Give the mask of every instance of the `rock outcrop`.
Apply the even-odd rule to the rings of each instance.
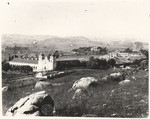
[[[36,93],[35,93],[20,99],[18,102],[16,102],[11,108],[10,107],[6,113],[6,116],[15,116],[19,115],[24,116],[51,116],[55,113],[54,102],[54,101],[48,93],[45,92],[47,91],[41,91]]]

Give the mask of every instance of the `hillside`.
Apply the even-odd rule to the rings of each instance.
[[[30,47],[30,49],[39,50],[37,49],[41,50],[47,48],[47,50],[56,50],[69,51],[75,48],[78,48],[84,46],[96,46],[100,45],[100,42],[94,41],[92,41],[85,37],[80,36],[74,37],[60,37],[45,35],[3,35],[2,38],[2,45],[4,49],[7,46],[12,46],[14,45],[23,46],[21,45]]]
[[[87,46],[85,47],[92,46],[97,46],[106,47],[110,50],[119,49],[123,49],[128,47],[132,47],[132,49],[134,45],[136,47],[142,44],[143,46],[143,48],[147,49],[148,47],[148,43],[127,41],[128,40],[124,41],[110,40],[105,41],[104,39],[96,39],[98,40],[90,39],[88,38],[83,36],[65,37],[61,37],[46,35],[25,35],[9,34],[5,34],[3,35],[2,36],[2,49],[4,49],[7,47],[12,47],[16,45],[19,46],[24,47],[28,47],[31,52],[31,53],[38,52],[52,52],[56,50],[68,52],[72,50],[77,48]]]

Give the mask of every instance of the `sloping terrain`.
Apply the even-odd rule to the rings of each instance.
[[[147,117],[148,115],[148,71],[140,70],[133,75],[129,69],[128,71],[127,71],[129,75],[127,78],[131,81],[129,84],[123,85],[119,85],[119,82],[115,82],[109,81],[110,82],[100,81],[104,76],[113,72],[117,72],[121,70],[119,69],[97,70],[92,70],[80,69],[82,70],[77,70],[75,73],[62,77],[51,80],[47,80],[47,81],[52,83],[53,84],[60,84],[62,85],[57,85],[45,89],[53,98],[55,102],[56,110],[56,115],[59,116],[81,116],[87,114],[94,114],[100,117],[135,117],[133,118],[142,117]],[[6,110],[21,98],[33,93],[39,91],[34,88],[34,85],[25,87],[19,88],[17,88],[13,90],[9,90],[8,92],[3,94],[3,111],[4,109],[3,115],[6,111]],[[68,93],[68,91],[72,86],[75,81],[83,77],[87,77],[90,76],[94,77],[99,80],[99,84],[97,86],[91,87],[88,90],[89,94],[87,95],[83,95],[79,98],[72,100],[72,97],[74,93],[74,91]],[[132,76],[136,77],[133,80]]]

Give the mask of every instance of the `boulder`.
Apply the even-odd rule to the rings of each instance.
[[[44,78],[44,79],[48,77],[46,76],[45,76],[44,72],[43,74],[40,72],[36,74],[36,78]]]
[[[127,80],[124,80],[120,82],[119,81],[119,85],[124,85],[130,83],[130,80],[126,79]]]
[[[49,86],[50,88],[52,85],[52,84],[48,82],[44,81],[38,81],[35,85],[35,89],[43,89]]]
[[[40,72],[36,74],[36,78],[41,78],[43,76],[41,72]]]
[[[107,79],[110,80],[116,81],[120,81],[125,80],[126,74],[124,73],[117,72],[119,73],[113,73],[109,75]]]
[[[6,116],[16,116],[20,115],[25,116],[51,116],[53,115],[54,107],[54,101],[49,94],[46,93],[46,91],[41,91],[36,93],[35,93],[25,97],[26,98],[22,98],[10,108],[8,110],[6,113]]]
[[[72,87],[68,92],[72,91],[70,90],[75,90],[79,89],[86,90],[93,82],[94,84],[98,82],[98,80],[93,77],[85,77],[83,78],[82,78],[76,81],[75,82]]]
[[[109,76],[106,76],[101,79],[103,81],[107,81],[108,77]]]

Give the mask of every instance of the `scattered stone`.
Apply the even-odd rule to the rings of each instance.
[[[36,74],[36,78],[47,78],[47,76],[43,76],[45,75],[40,72]]]
[[[111,114],[111,116],[116,116],[117,114],[118,113],[115,113]]]
[[[141,103],[145,103],[145,101],[143,100],[140,101]]]
[[[107,80],[118,81],[126,80],[125,79],[126,74],[125,73],[121,73],[119,72],[117,73],[112,73],[108,76]]]
[[[98,117],[98,115],[92,114],[84,114],[86,115],[82,115],[82,117]]]
[[[128,95],[132,93],[128,92],[126,94]]]
[[[103,107],[106,106],[106,103],[102,105]]]
[[[135,76],[132,76],[132,79],[136,80]]]
[[[2,86],[2,91],[3,93],[8,91],[9,87],[8,89],[8,86],[4,86],[3,88]]]
[[[134,95],[134,97],[138,97],[138,95]]]
[[[107,81],[108,77],[109,76],[106,76],[102,78],[102,81]]]
[[[114,93],[115,90],[114,89],[110,92],[113,93]]]
[[[43,89],[49,86],[49,87],[53,85],[52,84],[48,82],[44,81],[38,81],[35,85],[35,89]]]
[[[119,85],[124,85],[130,83],[130,80],[126,79],[127,80],[124,80],[120,82],[119,81]]]
[[[132,116],[132,113],[127,113],[127,116]]]

